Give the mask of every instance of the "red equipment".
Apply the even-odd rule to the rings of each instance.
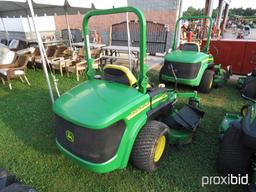
[[[220,64],[221,64],[224,68],[231,64],[234,75],[235,74],[244,75],[251,72],[256,66],[256,42],[255,40],[227,39],[223,39],[219,40],[211,40],[210,47],[210,53],[214,56],[215,60],[215,63]]]

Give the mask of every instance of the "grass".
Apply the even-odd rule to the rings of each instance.
[[[0,166],[5,168],[16,174],[19,180],[27,184],[35,187],[38,191],[61,192],[72,191],[76,192],[85,191],[159,191],[186,192],[209,191],[227,192],[229,191],[236,192],[244,190],[240,187],[234,186],[213,186],[201,187],[201,177],[205,175],[208,176],[219,175],[216,171],[215,162],[219,146],[218,137],[218,126],[226,112],[238,112],[244,103],[235,87],[235,82],[230,82],[222,88],[213,90],[210,94],[200,94],[202,101],[202,108],[206,113],[205,117],[198,130],[192,144],[186,146],[180,150],[171,147],[168,158],[160,170],[151,174],[138,170],[129,165],[126,169],[120,170],[105,174],[96,174],[88,171],[80,167],[62,155],[57,148],[55,144],[55,135],[52,109],[45,79],[41,70],[36,71],[28,70],[28,76],[31,83],[31,87],[18,81],[13,81],[13,91],[9,91],[8,87],[0,85]],[[62,93],[77,84],[75,78],[61,78],[58,74],[60,90]],[[156,81],[157,77],[156,72],[151,72],[150,77]],[[189,87],[181,90],[192,91]]]

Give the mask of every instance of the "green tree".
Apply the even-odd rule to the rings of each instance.
[[[229,15],[232,16],[248,16],[246,17],[250,16],[253,17],[251,16],[256,16],[256,9],[248,8],[245,9],[241,8],[233,8],[229,10]],[[204,9],[197,9],[191,6],[185,11],[183,12],[184,16],[190,16],[203,15],[204,13]],[[212,18],[216,18],[218,13],[218,9],[217,8],[213,10]]]
[[[204,9],[197,9],[191,6],[189,7],[188,8],[183,14],[185,16],[195,16],[204,14]]]

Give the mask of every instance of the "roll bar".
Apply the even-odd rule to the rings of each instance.
[[[139,91],[146,94],[148,81],[147,73],[148,67],[145,63],[146,51],[146,21],[144,15],[140,9],[132,7],[120,7],[122,8],[117,8],[102,10],[93,10],[86,13],[83,20],[83,30],[85,41],[85,49],[87,64],[86,74],[88,79],[93,79],[95,74],[95,70],[93,68],[93,60],[91,57],[89,41],[89,25],[88,27],[89,19],[93,16],[106,15],[113,14],[131,12],[137,15],[139,20],[140,34],[140,68],[139,77],[138,81]]]

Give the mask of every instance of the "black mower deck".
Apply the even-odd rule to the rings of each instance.
[[[168,125],[171,129],[172,128],[180,130],[185,130],[189,132],[193,132],[195,131],[204,115],[204,112],[195,107],[194,107],[190,105],[185,105],[177,112],[173,115],[168,116],[165,120],[164,118],[164,123]]]

